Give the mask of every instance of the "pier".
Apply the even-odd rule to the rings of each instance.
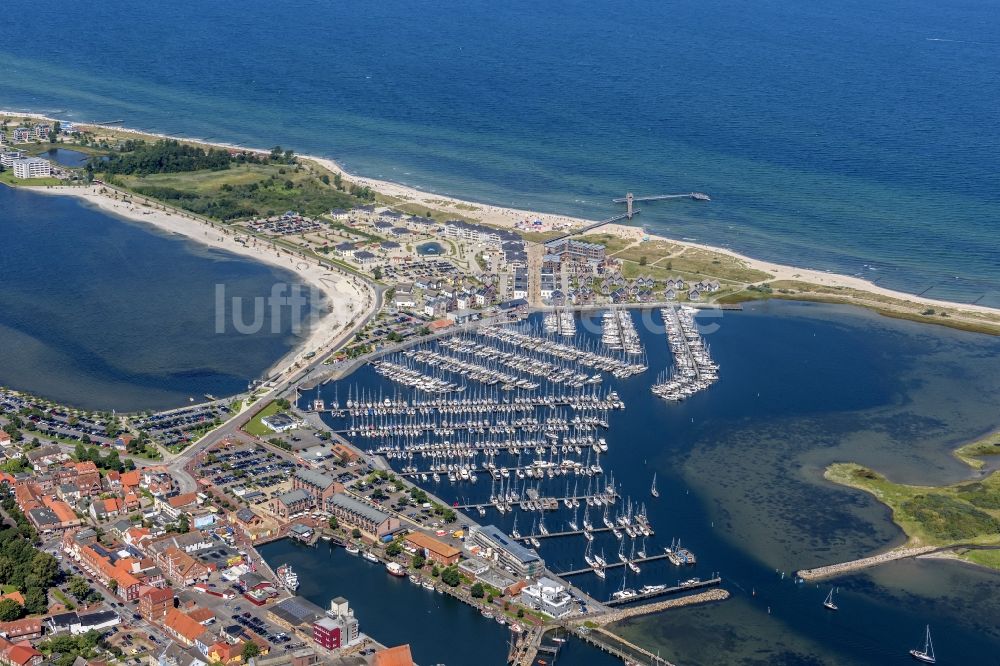
[[[699,192],[694,192],[679,194],[668,194],[637,197],[632,193],[628,192],[625,197],[615,198],[611,200],[615,203],[625,203],[627,208],[625,215],[626,218],[630,219],[639,212],[634,206],[634,202],[647,202],[664,200],[688,198],[698,201],[711,201],[710,197],[706,194]]]
[[[681,593],[687,591],[695,590],[719,585],[723,581],[719,576],[703,581],[692,582],[662,589],[653,592],[639,593],[631,597],[611,600],[603,602],[605,606],[612,607],[625,605],[663,596]]]
[[[601,226],[618,222],[625,219],[630,219],[635,214],[639,212],[630,208],[628,212],[616,215],[606,219],[587,225],[583,227],[574,229],[568,232],[552,238],[546,241],[546,245],[572,236],[585,234]]]
[[[523,541],[530,541],[532,538],[541,539],[574,536],[582,535],[586,532],[596,533],[607,532],[611,532],[613,528],[602,526],[598,527],[596,526],[588,530],[574,530],[555,532],[550,532],[546,534],[539,533],[521,536],[518,540]],[[644,536],[653,536],[655,532],[651,529],[647,528],[648,534],[640,534],[637,538]],[[619,531],[623,531],[623,527],[615,526]]]
[[[664,553],[641,558],[630,559],[631,563],[640,564],[652,561],[660,560],[669,558],[670,553]],[[589,567],[565,572],[557,573],[560,577],[566,577],[580,575],[593,572],[595,568]],[[619,562],[611,562],[602,567],[604,569],[610,569],[623,567],[627,566],[625,562],[617,561]]]

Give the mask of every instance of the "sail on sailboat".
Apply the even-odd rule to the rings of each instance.
[[[837,611],[838,607],[834,601],[833,598],[834,589],[832,587],[822,605],[829,610],[833,611]]]
[[[936,663],[936,658],[934,652],[929,625],[926,626],[925,645],[923,650],[915,649],[911,649],[909,652],[912,657],[916,660],[924,663],[928,663],[932,664]]]
[[[656,473],[654,472],[651,488],[650,492],[652,497],[657,498],[659,497],[659,492],[656,485]]]

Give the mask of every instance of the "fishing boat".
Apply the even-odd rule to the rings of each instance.
[[[360,553],[360,548],[356,545],[352,544],[348,544],[345,548],[346,552],[350,554],[356,555]]]
[[[659,497],[659,492],[656,485],[656,473],[654,472],[651,488],[650,492],[652,497],[657,498]]]
[[[911,649],[908,653],[916,660],[925,663],[936,664],[936,658],[934,652],[929,625],[926,626],[925,643],[923,650],[916,649]]]
[[[834,591],[832,587],[822,605],[829,610],[834,611],[840,610],[836,604],[833,599],[833,593]]]

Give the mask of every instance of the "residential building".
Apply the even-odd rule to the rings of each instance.
[[[138,607],[140,615],[148,621],[156,623],[160,623],[166,616],[169,610],[173,608],[174,592],[172,588],[168,587],[162,588],[151,587],[141,590],[139,597],[139,603]]]
[[[40,178],[51,176],[51,163],[45,159],[31,157],[14,160],[12,166],[14,177],[21,179]]]
[[[41,618],[25,618],[6,622],[0,622],[0,636],[12,641],[27,640],[32,640],[41,637],[43,622]]]
[[[6,151],[1,153],[0,154],[0,164],[6,168],[11,168],[15,160],[23,159],[26,154],[22,151]]]
[[[271,502],[271,508],[273,513],[282,520],[288,520],[295,516],[310,511],[314,505],[314,501],[312,495],[307,491],[303,489],[296,489],[283,494],[275,498]]]
[[[207,630],[202,624],[179,609],[171,608],[164,619],[162,626],[168,635],[185,647],[191,647],[206,634]]]
[[[291,483],[292,490],[303,490],[309,493],[317,506],[321,506],[335,494],[343,491],[344,486],[331,477],[311,469],[297,469],[292,476]]]
[[[31,128],[19,127],[14,129],[12,134],[14,143],[23,143],[28,142],[31,138],[32,132]]]
[[[392,516],[372,506],[343,493],[336,493],[327,502],[327,510],[339,520],[349,526],[357,528],[372,535],[380,537],[398,530],[400,526],[399,519]]]

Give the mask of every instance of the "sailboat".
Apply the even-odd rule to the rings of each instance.
[[[925,639],[925,645],[923,650],[915,649],[911,649],[909,652],[912,657],[916,660],[924,663],[928,663],[932,664],[936,663],[929,625],[927,625]]]
[[[656,473],[654,472],[651,488],[651,496],[655,498],[659,498],[659,492],[656,486]]]
[[[834,611],[840,610],[836,604],[833,599],[833,594],[834,590],[832,587],[822,605],[829,610]]]

